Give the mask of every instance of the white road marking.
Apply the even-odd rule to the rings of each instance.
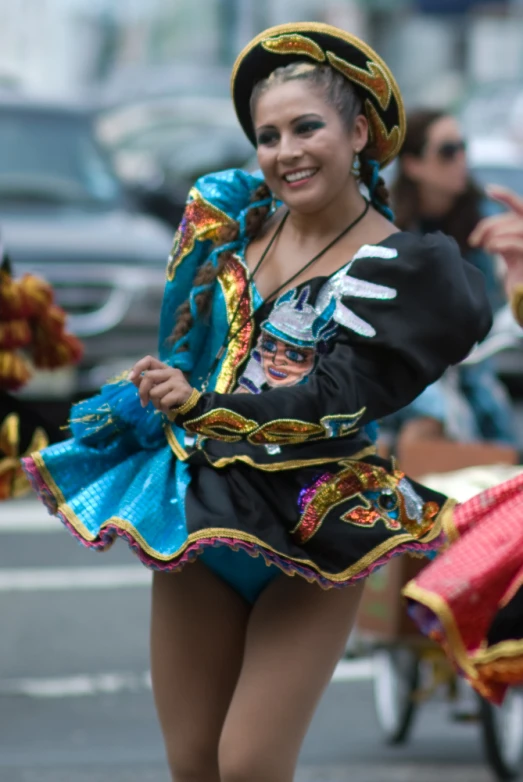
[[[50,515],[42,504],[35,500],[16,500],[0,503],[0,533],[8,532],[6,533],[59,532],[65,529],[59,519]]]
[[[90,696],[102,694],[114,694],[124,692],[139,692],[151,689],[151,679],[149,671],[136,674],[123,672],[94,674],[90,675],[86,674],[65,677],[0,679],[0,696],[13,695],[20,695],[36,698],[60,698]],[[370,680],[372,676],[372,661],[367,659],[341,660],[332,678],[332,682]]]
[[[87,567],[34,568],[0,569],[0,592],[41,591],[50,591],[100,589],[147,586],[151,585],[152,571],[139,564],[129,566]]]

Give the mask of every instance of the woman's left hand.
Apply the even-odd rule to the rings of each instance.
[[[150,401],[159,410],[164,413],[168,413],[170,409],[179,407],[187,401],[193,390],[182,372],[178,369],[168,366],[152,356],[147,356],[135,364],[129,375],[129,379],[138,389],[142,407],[146,407]]]

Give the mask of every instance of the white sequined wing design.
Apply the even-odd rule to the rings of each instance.
[[[399,253],[395,249],[369,245],[363,245],[350,262],[329,279],[318,294],[315,305],[316,311],[323,311],[334,297],[336,301],[336,307],[333,318],[339,324],[364,337],[372,337],[376,335],[376,331],[372,325],[358,316],[340,300],[344,297],[351,296],[359,298],[382,300],[394,299],[397,295],[397,290],[390,287],[351,277],[348,273],[355,261],[365,258],[380,258],[389,259],[396,258]]]

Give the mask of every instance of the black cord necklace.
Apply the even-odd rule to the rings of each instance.
[[[235,339],[260,308],[255,309],[251,316],[243,321],[239,327],[231,334],[232,328],[240,311],[241,307],[249,293],[249,284],[254,281],[254,276],[261,266],[277,238],[281,233],[290,212],[287,210],[268,244],[254,268],[248,275],[248,280],[232,316],[222,344],[215,357],[201,390],[205,393],[208,383],[226,350],[227,344]],[[271,299],[315,263],[363,219],[369,210],[370,205],[369,201],[365,200],[365,207],[358,217],[347,226],[318,253],[296,272],[270,293],[264,300],[261,306]]]

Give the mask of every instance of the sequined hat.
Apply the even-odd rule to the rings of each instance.
[[[406,128],[405,113],[402,98],[397,84],[387,65],[366,43],[341,29],[326,24],[310,22],[281,25],[267,29],[252,40],[238,56],[232,71],[231,86],[233,101],[240,124],[251,142],[255,145],[255,135],[250,113],[250,98],[255,84],[267,77],[278,67],[298,61],[309,61],[313,63],[329,65],[339,72],[353,84],[362,100],[365,114],[369,123],[370,137],[369,152],[382,168],[397,155],[403,142]]]

